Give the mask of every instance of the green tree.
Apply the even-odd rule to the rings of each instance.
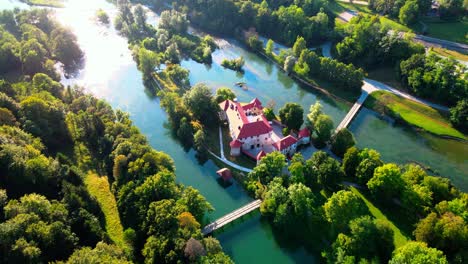
[[[380,154],[377,151],[370,149],[365,148],[359,152],[359,159],[360,161],[355,174],[358,179],[360,183],[365,184],[374,176],[374,170],[378,167],[382,165],[383,165],[383,163],[380,158]]]
[[[336,229],[334,230],[344,230],[348,225],[349,221],[359,217],[367,213],[367,208],[361,198],[350,191],[341,190],[333,194],[327,201],[323,206],[324,211],[326,220],[332,224]]]
[[[106,25],[110,23],[109,17],[107,13],[103,10],[102,9],[98,9],[98,11],[96,13],[96,17],[98,18],[99,22],[103,23],[101,24],[106,24]]]
[[[439,9],[441,19],[448,20],[456,20],[461,16],[463,15],[463,0],[443,0],[439,1],[440,6]]]
[[[217,124],[217,120],[218,106],[213,98],[211,91],[205,84],[197,84],[184,94],[184,101],[196,119],[202,123],[207,126],[213,126]]]
[[[444,212],[443,211],[439,213],[432,212],[425,218],[420,221],[416,226],[416,228],[413,232],[417,241],[425,242],[430,246],[442,250],[450,259],[458,255],[460,258],[464,258],[467,250],[468,238],[468,225],[461,216],[456,215],[450,211]]]
[[[272,121],[272,120],[276,119],[276,116],[273,109],[267,107],[263,109],[263,113],[265,117],[266,117],[268,121]]]
[[[274,41],[270,39],[269,39],[266,45],[265,51],[268,56],[271,56],[273,54],[274,46]]]
[[[303,123],[303,116],[304,112],[302,106],[296,103],[286,103],[279,111],[279,116],[281,120],[282,123],[286,125],[289,129],[293,130],[298,131]]]
[[[316,141],[318,147],[323,146],[327,143],[326,142],[330,140],[332,133],[332,132],[334,125],[332,120],[330,116],[324,114],[320,114],[322,115],[319,115],[314,125],[317,136]]]
[[[105,263],[128,264],[133,263],[128,260],[124,253],[122,249],[114,245],[108,245],[103,242],[99,242],[94,249],[87,247],[82,248],[75,251],[73,253],[66,262],[67,264],[90,263],[96,263],[101,262]]]
[[[26,74],[33,74],[41,71],[47,54],[47,50],[35,39],[29,39],[29,40],[21,42],[20,52],[20,56],[23,67],[23,72]]]
[[[356,170],[359,165],[360,161],[359,154],[359,150],[355,147],[350,147],[346,152],[344,156],[342,165],[345,175],[349,177],[355,177],[356,173]]]
[[[293,46],[293,52],[297,59],[300,56],[302,51],[306,49],[307,49],[307,45],[305,39],[303,37],[299,36],[298,36]]]
[[[405,184],[401,177],[401,172],[399,167],[395,164],[390,163],[376,168],[373,176],[367,183],[368,188],[373,195],[389,202],[392,198],[399,197],[404,188]]]
[[[457,102],[456,106],[452,107],[450,110],[450,120],[453,125],[463,131],[466,132],[468,131],[468,99],[462,99]]]
[[[252,172],[249,173],[249,177],[253,179],[258,180],[263,184],[266,185],[276,177],[282,176],[282,169],[286,166],[285,157],[282,153],[276,151],[266,155],[266,156],[262,158],[258,165],[254,168]]]
[[[170,44],[165,51],[165,55],[168,60],[172,63],[176,63],[176,64],[180,62],[181,55],[177,44],[175,41],[174,43]]]
[[[139,48],[138,57],[138,64],[139,68],[143,73],[143,77],[145,80],[149,80],[156,67],[158,67],[160,63],[158,55],[154,52],[146,49],[147,48],[141,47]]]
[[[427,264],[431,263],[440,264],[447,264],[448,262],[442,251],[438,250],[434,248],[430,248],[424,243],[411,241],[395,250],[392,259],[388,262],[391,264]]]
[[[331,143],[331,149],[333,153],[340,157],[344,157],[343,156],[349,148],[353,147],[356,143],[356,142],[352,133],[346,128],[343,128],[340,130],[332,136]]]
[[[206,140],[206,137],[204,132],[203,129],[198,129],[200,130],[197,130],[193,137],[194,145],[194,147],[197,152],[197,154],[196,155],[200,162],[203,163],[207,160],[208,154],[205,144]]]
[[[76,37],[71,30],[63,27],[56,27],[50,34],[50,41],[54,56],[60,61],[64,64],[64,68],[67,73],[71,73],[78,69],[81,65],[82,61],[84,55],[79,46]]]
[[[377,256],[379,262],[386,263],[390,258],[394,248],[393,243],[393,231],[386,222],[384,222],[374,219],[367,215],[349,221],[349,232],[341,233],[333,244],[332,247],[332,259],[328,260],[334,262],[338,261],[340,250],[345,254],[349,256],[353,256],[359,259],[374,260]]]
[[[399,21],[404,24],[406,25],[410,25],[415,23],[417,19],[419,14],[419,10],[418,1],[416,0],[409,0],[411,1],[406,1],[402,8],[400,9],[399,14]]]
[[[328,188],[333,189],[341,178],[343,177],[343,172],[338,161],[328,156],[325,152],[321,151],[315,152],[307,163],[311,170],[315,176],[318,184]]]
[[[323,114],[323,106],[319,103],[321,102],[317,100],[315,103],[316,104],[311,105],[309,110],[309,114],[307,114],[307,119],[306,124],[311,131],[312,132],[316,131],[315,130],[315,124],[317,121],[318,117],[322,114]]]
[[[226,100],[232,100],[237,97],[236,96],[232,90],[226,87],[222,87],[216,90],[216,99],[215,99],[217,103],[220,103]]]

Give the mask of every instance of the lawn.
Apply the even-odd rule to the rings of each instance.
[[[43,6],[54,7],[63,7],[63,0],[21,0],[21,1],[31,5]]]
[[[255,168],[256,162],[252,159],[243,154],[237,157],[231,156],[230,153],[230,148],[229,144],[232,140],[229,134],[227,127],[222,127],[223,137],[223,147],[225,158],[232,162],[244,167],[249,168]],[[210,150],[218,156],[220,156],[219,131],[218,127],[214,128],[211,128],[206,131],[207,135],[206,139],[206,143],[209,150]],[[224,164],[223,164],[224,167],[229,167]]]
[[[377,219],[379,219],[389,224],[390,228],[394,231],[394,244],[395,248],[402,246],[408,242],[409,238],[405,236],[402,232],[392,221],[387,218],[385,214],[370,201],[357,189],[354,187],[350,187],[351,191],[360,197],[365,203],[372,215]]]
[[[382,113],[387,113],[394,117],[399,117],[409,124],[416,126],[436,135],[456,137],[462,139],[466,139],[465,135],[453,128],[448,119],[446,113],[442,113],[437,110],[422,104],[393,94],[385,91],[377,91],[372,93],[366,101],[365,106]]]
[[[427,26],[427,36],[443,39],[456,42],[468,44],[468,19],[463,19],[465,20],[451,22],[443,21],[438,18],[425,18],[422,20]]]
[[[85,179],[85,183],[88,190],[91,195],[96,198],[103,212],[105,217],[106,229],[108,234],[112,241],[122,248],[126,248],[127,246],[124,240],[124,236],[123,227],[121,223],[120,218],[117,207],[115,198],[110,189],[108,180],[106,176],[101,177],[94,173],[89,172]]]

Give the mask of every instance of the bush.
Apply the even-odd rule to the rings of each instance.
[[[245,62],[244,58],[242,56],[238,58],[230,60],[226,59],[223,60],[221,64],[223,67],[237,71],[241,72],[242,70],[243,72],[242,67],[244,66]]]

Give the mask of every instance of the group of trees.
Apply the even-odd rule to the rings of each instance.
[[[394,1],[376,0],[369,0],[369,8],[374,11],[384,15],[388,15],[395,18],[399,18],[400,22],[408,25],[416,22],[420,15],[424,15],[431,9],[432,1],[430,0],[398,0]],[[446,20],[455,20],[464,15],[464,4],[463,0],[442,0],[438,1],[440,18]]]
[[[341,30],[340,35],[345,37],[336,46],[336,50],[338,59],[344,62],[362,66],[368,68],[380,65],[388,65],[393,66],[397,63],[410,57],[415,54],[424,54],[424,46],[414,43],[410,38],[395,31],[391,31],[388,27],[380,23],[380,18],[377,16],[359,15],[357,18],[353,19]]]
[[[53,79],[58,75],[54,71],[51,79],[46,68],[35,68],[30,79],[24,75],[15,84],[0,79],[0,210],[0,263],[37,263],[61,261],[72,263],[107,261],[114,263],[129,263],[134,260],[149,263],[202,262],[213,263],[233,263],[223,252],[219,242],[211,238],[203,238],[200,229],[200,224],[205,213],[213,208],[196,189],[176,183],[173,160],[166,154],[152,149],[146,139],[132,123],[128,115],[120,110],[114,111],[109,104],[83,92],[79,87],[64,87]],[[57,56],[66,56],[58,51],[65,51],[78,47],[64,36],[61,44],[54,44],[61,36],[61,29],[45,11],[30,10],[12,14],[20,24],[14,28],[0,20],[2,32],[13,38],[14,34],[23,34],[22,39],[34,38],[31,42],[41,43],[43,52],[34,55],[40,62],[50,59],[50,51],[55,50]],[[110,199],[116,199],[118,212],[123,223],[124,235],[122,243],[112,240],[106,230],[115,226],[105,224],[105,216],[99,203],[90,193],[85,183],[90,172],[107,177],[111,184]],[[197,100],[197,94],[187,95],[187,104]],[[191,114],[198,118],[206,112],[200,110]]]
[[[385,206],[392,206],[399,205],[409,221],[417,226],[413,232],[416,240],[443,251],[448,258],[456,262],[463,262],[467,260],[468,224],[466,211],[468,208],[468,196],[455,188],[447,178],[436,177],[427,175],[425,171],[417,165],[411,164],[401,166],[391,163],[385,164],[380,160],[380,156],[376,151],[367,149],[359,150],[353,146],[346,153],[343,160],[343,168],[347,177],[355,178],[357,182],[366,185],[374,200]]]
[[[232,99],[233,92],[226,88],[222,89],[215,98],[210,89],[204,84],[198,84],[184,92],[176,92],[164,91],[157,93],[161,98],[161,106],[167,111],[172,130],[187,150],[194,145],[199,161],[203,163],[207,160],[207,154],[205,142],[205,128],[214,128],[218,123],[218,118],[217,114],[219,110],[217,103],[223,98]]]
[[[448,263],[446,259],[456,263],[463,263],[467,259],[468,224],[466,212],[468,208],[468,195],[459,191],[445,178],[430,176],[418,165],[411,164],[400,166],[390,163],[384,164],[375,150],[366,149],[360,150],[352,146],[345,153],[342,165],[322,151],[315,152],[310,159],[305,160],[300,153],[295,154],[288,165],[285,161],[285,156],[278,152],[267,154],[247,177],[245,183],[249,191],[257,197],[262,198],[261,213],[270,220],[279,231],[286,230],[283,235],[306,242],[308,237],[316,238],[322,236],[322,240],[334,241],[331,247],[325,250],[323,254],[328,263],[369,261],[397,263],[406,263],[424,259],[433,263]],[[363,200],[353,192],[342,188],[342,180],[357,182],[367,189],[370,197],[377,205],[398,208],[415,227],[413,234],[414,240],[398,248],[394,246],[394,232],[388,222],[373,218]]]
[[[244,58],[241,55],[241,57],[234,59],[231,60],[225,59],[222,61],[221,65],[226,68],[241,72],[243,71],[242,67],[244,66],[245,62]]]
[[[162,11],[158,25],[158,29],[146,23],[147,18],[145,9],[140,5],[133,6],[126,0],[118,0],[119,13],[115,20],[115,27],[120,33],[126,37],[132,46],[133,54],[140,70],[142,71],[145,82],[151,81],[151,76],[155,70],[159,68],[161,64],[178,64],[185,57],[189,57],[198,62],[205,63],[211,63],[212,59],[211,54],[217,47],[213,39],[208,35],[202,38],[188,34],[187,31],[189,23],[185,14],[173,10],[169,11]],[[178,70],[178,68],[174,67],[166,71],[174,82],[177,83],[179,76],[172,76],[170,70]],[[182,88],[188,88],[186,84]],[[175,74],[180,74],[180,71]]]
[[[47,9],[34,9],[30,11],[22,11],[18,10],[12,11],[6,10],[0,11],[0,74],[8,72],[18,72],[31,76],[39,72],[45,73],[57,80],[59,77],[54,68],[55,62],[61,62],[66,73],[68,74],[72,73],[80,67],[82,61],[83,55],[77,43],[76,38],[69,29],[63,27],[54,20]]]
[[[412,24],[416,22],[420,15],[425,15],[430,9],[432,4],[431,0],[401,0],[393,1],[373,0],[369,0],[369,7],[370,9],[383,15],[388,15],[395,18],[399,18],[400,22],[404,24]]]
[[[319,148],[323,148],[329,142],[331,146],[331,152],[342,158],[347,149],[355,145],[355,139],[351,132],[346,127],[334,133],[333,131],[334,125],[331,117],[323,113],[321,102],[317,101],[313,106],[312,104],[306,117],[306,126],[309,130],[311,132],[314,145]],[[283,130],[283,134],[297,133],[300,129],[304,122],[304,111],[301,105],[294,103],[286,103],[283,107],[279,109],[278,116],[281,123],[286,126]],[[266,107],[263,112],[268,120],[272,120],[277,118],[272,109]]]
[[[318,56],[315,52],[308,49],[307,44],[304,38],[298,37],[296,40],[292,49],[282,50],[279,55],[272,54],[272,47],[273,43],[270,39],[265,50],[266,55],[273,58],[279,63],[284,65],[284,70],[288,73],[295,73],[300,77],[306,79],[318,77],[319,78],[330,82],[344,90],[349,91],[355,94],[359,94],[363,85],[364,71],[351,64],[346,64],[331,58],[322,57]]]
[[[467,116],[468,84],[468,73],[464,65],[452,59],[442,58],[432,53],[428,55],[422,54],[416,54],[401,62],[399,66],[399,71],[400,77],[404,85],[409,88],[411,92],[419,96],[432,99],[453,106],[451,118],[452,123],[463,131],[466,131]]]
[[[226,0],[218,1],[206,0],[200,1],[187,0],[183,1],[172,1],[173,6],[177,9],[187,14],[194,23],[208,31],[232,35],[241,30],[246,30],[253,27],[259,32],[280,42],[291,45],[295,40],[297,35],[302,35],[310,42],[319,42],[326,38],[329,34],[334,25],[334,19],[335,15],[329,10],[327,1],[280,1],[278,2],[265,0],[260,2],[252,1],[238,1]]]

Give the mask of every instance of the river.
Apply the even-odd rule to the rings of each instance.
[[[65,8],[57,10],[57,15],[60,21],[73,29],[86,56],[85,67],[76,78],[62,81],[66,84],[78,84],[86,87],[89,92],[108,101],[112,106],[129,112],[134,123],[148,139],[153,148],[167,153],[174,159],[177,169],[177,180],[186,185],[190,185],[198,189],[216,209],[208,218],[214,219],[248,203],[251,199],[237,183],[225,189],[217,183],[215,171],[219,168],[210,161],[202,166],[198,164],[193,151],[185,152],[178,142],[172,137],[167,125],[167,116],[160,106],[159,99],[146,91],[142,83],[142,77],[135,64],[128,49],[126,40],[118,35],[113,28],[99,25],[94,20],[95,11],[101,7],[113,18],[116,13],[116,7],[103,0],[69,0]],[[274,99],[277,110],[286,102],[291,101],[301,103],[306,111],[316,100],[320,100],[326,113],[331,115],[336,125],[344,117],[351,105],[337,101],[314,90],[302,88],[277,68],[256,55],[245,50],[243,46],[232,40],[227,41],[218,39],[221,49],[213,53],[213,65],[207,66],[188,60],[182,62],[182,66],[190,70],[190,80],[192,84],[204,82],[211,87],[227,86],[233,89],[241,101],[250,100],[256,96],[265,103]],[[432,142],[433,137],[417,134],[412,131],[392,126],[376,117],[372,112],[362,111],[351,126],[360,147],[371,147],[380,151],[385,160],[398,162],[406,159],[421,162],[452,178],[464,191],[468,190],[467,179],[468,167],[466,159],[468,151],[466,145],[460,148],[460,142],[441,149],[447,142],[436,139]],[[261,219],[258,212],[229,226],[223,231],[216,234],[226,252],[238,263],[313,263],[320,258],[318,254],[307,250],[291,241],[283,241],[275,235],[269,223]],[[245,59],[245,73],[241,75],[232,71],[223,69],[219,64],[224,57],[234,58],[242,55]],[[24,5],[15,1],[7,0],[0,0],[0,10]],[[235,87],[234,82],[245,81],[250,88],[246,91]],[[151,22],[157,21],[157,16],[153,14],[148,17]]]

